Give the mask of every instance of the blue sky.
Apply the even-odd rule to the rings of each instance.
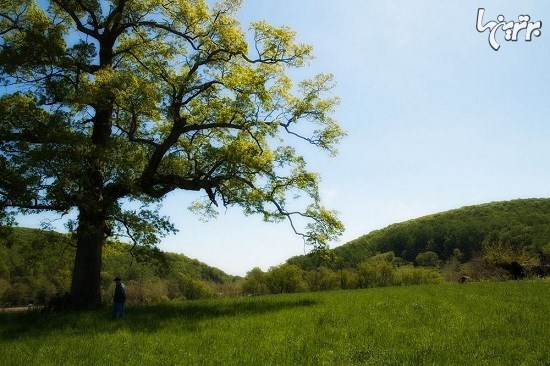
[[[275,25],[288,25],[297,32],[299,40],[313,45],[316,57],[310,66],[297,73],[297,78],[305,78],[320,72],[333,72],[338,85],[333,92],[342,99],[335,116],[349,134],[342,142],[337,157],[329,158],[314,149],[306,151],[311,168],[322,175],[322,193],[326,205],[337,210],[347,229],[337,245],[393,223],[466,205],[519,198],[550,197],[550,78],[547,66],[550,59],[550,27],[546,33],[546,21],[550,22],[550,4],[546,1],[447,1],[285,0],[271,1],[244,1],[240,17],[244,27],[254,20],[266,20]],[[162,247],[172,251],[179,251],[234,274],[242,275],[255,266],[266,269],[304,251],[302,240],[294,236],[287,224],[263,224],[259,218],[241,216],[238,211],[231,209],[217,219],[204,223],[166,203],[166,212],[175,216],[181,212],[180,233],[164,241]],[[501,14],[508,20],[517,20],[520,14],[529,14],[532,21],[543,21],[542,34],[528,43],[520,37],[517,42],[504,42],[504,32],[499,33],[501,48],[495,52],[489,45],[488,32],[480,33],[476,30],[477,9],[486,8],[485,21],[494,20]]]
[[[550,2],[544,0],[530,1],[410,0],[378,1],[356,0],[245,0],[239,16],[245,28],[251,21],[265,20],[272,24],[289,26],[297,32],[299,41],[313,45],[316,58],[309,66],[293,74],[298,79],[310,77],[319,72],[332,72],[338,84],[333,93],[342,99],[335,116],[349,135],[341,143],[338,157],[331,158],[313,148],[304,150],[312,169],[322,175],[321,190],[324,204],[340,212],[339,216],[346,226],[346,231],[336,246],[389,224],[467,205],[519,198],[550,197],[550,74],[547,69],[550,58]],[[242,275],[257,266],[265,270],[307,250],[288,224],[266,224],[258,217],[244,217],[238,209],[231,209],[205,224],[185,209],[196,193],[184,192],[170,195],[165,202],[162,213],[171,216],[179,230],[178,234],[164,239],[160,247],[165,250],[179,252],[235,275]],[[488,43],[488,31],[480,34],[476,29],[477,10],[485,7],[485,21],[496,20],[499,13],[516,22],[521,14],[530,15],[532,21],[542,20],[541,35],[526,43],[522,32],[517,42],[506,42],[502,30],[497,35],[501,48],[495,52]]]

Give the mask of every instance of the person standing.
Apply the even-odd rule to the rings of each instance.
[[[127,296],[126,290],[124,286],[121,281],[120,276],[114,279],[116,285],[113,298],[113,307],[112,311],[113,319],[118,319],[116,318],[124,319],[124,309],[125,303]]]

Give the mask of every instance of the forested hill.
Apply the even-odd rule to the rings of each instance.
[[[121,275],[133,300],[154,301],[176,298],[192,299],[212,296],[225,290],[231,290],[231,283],[236,279],[218,269],[180,254],[164,253],[157,250],[144,250],[136,247],[130,255],[130,245],[111,241],[104,247],[102,273],[101,271],[102,291],[106,294],[110,294],[112,290],[114,277]],[[66,235],[54,232],[35,229],[0,227],[0,307],[14,305],[27,304],[31,301],[40,304],[57,295],[67,292],[70,288],[71,274],[75,252],[74,242]],[[109,301],[109,296],[105,295],[105,299]]]
[[[466,261],[481,253],[484,247],[490,245],[496,246],[501,245],[512,250],[527,250],[535,253],[550,250],[550,198],[542,199],[524,199],[496,202],[466,207],[427,216],[391,225],[383,229],[374,231],[336,248],[331,251],[332,261],[325,265],[335,268],[354,268],[360,263],[378,253],[391,252],[408,262],[413,262],[419,253],[436,252],[440,260],[447,260],[454,256],[460,256],[462,261]],[[288,262],[309,270],[319,265],[319,255],[307,255],[290,258]]]

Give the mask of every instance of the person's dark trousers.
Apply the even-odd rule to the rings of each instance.
[[[114,302],[113,304],[112,315],[113,319],[117,319],[118,318],[123,319],[124,317],[124,302]]]

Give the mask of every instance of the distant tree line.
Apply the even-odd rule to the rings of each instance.
[[[550,275],[550,198],[500,202],[463,208],[397,224],[373,232],[332,250],[316,251],[304,256],[293,257],[283,264],[267,269],[254,268],[243,278],[228,275],[220,270],[181,255],[114,242],[109,243],[105,248],[101,276],[101,289],[107,302],[114,287],[112,280],[117,276],[123,277],[132,301],[167,301],[175,299],[198,299],[219,296],[257,295],[421,284],[454,281],[465,276],[474,280],[501,280]],[[0,307],[26,304],[31,301],[40,304],[68,291],[74,254],[74,242],[70,236],[40,230],[0,228]]]
[[[454,248],[452,256],[446,260],[440,259],[437,253],[432,251],[418,253],[413,261],[409,262],[391,252],[380,253],[373,255],[356,266],[349,268],[336,268],[330,264],[337,262],[337,258],[321,254],[322,259],[316,258],[318,262],[325,261],[326,265],[322,265],[306,270],[291,261],[271,268],[265,272],[259,268],[255,268],[247,273],[242,284],[243,294],[259,295],[296,292],[359,289],[378,287],[441,283],[446,281],[461,282],[465,280],[504,280],[550,276],[550,243],[534,251],[529,247],[516,247],[498,242],[484,241],[480,252],[475,256],[468,258],[458,248]],[[319,256],[319,252],[310,256]]]
[[[403,265],[400,259],[390,252],[374,256],[360,264],[357,268],[333,269],[323,266],[307,271],[302,269],[296,265],[287,263],[271,268],[265,272],[257,267],[247,273],[242,286],[243,293],[257,295],[314,291],[326,291],[391,286],[436,283],[444,282],[444,278],[435,268],[417,267],[410,265]]]

